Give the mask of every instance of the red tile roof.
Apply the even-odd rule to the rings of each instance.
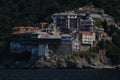
[[[12,35],[18,35],[22,33],[17,31],[15,32],[13,32]]]
[[[13,29],[28,29],[35,30],[39,30],[41,28],[29,26],[20,26],[18,27],[13,27]]]
[[[46,25],[50,23],[47,22],[40,22],[41,25]]]
[[[20,26],[18,27],[13,27],[13,31],[15,28],[15,31],[11,34],[15,35],[20,34],[27,30],[40,30],[40,28],[38,27],[26,26]],[[17,30],[16,31],[16,29],[17,29]]]
[[[88,31],[81,31],[78,33],[83,34],[92,34],[92,32]]]

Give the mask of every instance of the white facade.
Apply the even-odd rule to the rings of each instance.
[[[73,40],[73,44],[72,45],[74,50],[79,50],[80,48],[80,43],[78,39],[74,39],[76,40]]]
[[[88,44],[92,46],[93,46],[95,39],[96,35],[95,37],[95,33],[91,32],[86,32],[81,34],[82,36],[82,40],[81,38],[82,42],[81,40],[82,44]]]

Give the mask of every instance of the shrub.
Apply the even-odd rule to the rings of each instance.
[[[106,55],[109,59],[110,57],[110,62],[113,64],[120,64],[120,48],[116,47],[117,46],[113,46],[106,51]]]

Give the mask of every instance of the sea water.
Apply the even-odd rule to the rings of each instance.
[[[120,80],[120,70],[110,69],[2,69],[4,70],[0,70],[0,80]]]

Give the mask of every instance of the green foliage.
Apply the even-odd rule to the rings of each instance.
[[[99,46],[94,46],[96,47],[92,47],[89,49],[90,53],[99,53]]]
[[[4,34],[0,34],[0,41],[4,41],[4,40],[9,38],[9,35],[6,33],[2,33]]]
[[[10,30],[11,26],[28,25],[34,25],[39,24],[40,21],[51,21],[50,19],[50,15],[56,12],[59,12],[72,9],[77,8],[82,6],[87,5],[89,4],[89,0],[17,0],[19,1],[13,0],[0,0],[0,14],[1,12],[0,17],[1,15],[0,20],[0,30],[3,30],[1,31],[0,32],[5,32],[3,31],[10,32]],[[105,12],[115,17],[115,20],[120,20],[120,16],[119,18],[120,12],[120,4],[119,6],[120,1],[118,0],[92,0],[95,7],[99,7],[105,9]],[[101,22],[97,22],[97,25],[101,24],[99,23]]]
[[[108,33],[109,29],[109,27],[106,20],[105,19],[102,23],[102,27],[103,26],[105,32]]]
[[[87,50],[89,51],[80,51],[74,52],[74,55],[72,56],[77,57],[86,58],[87,59],[91,57],[94,57],[96,53],[93,51]]]
[[[98,42],[97,46],[101,49],[107,49],[110,45],[111,47],[111,45],[110,41],[102,39],[102,40]]]
[[[108,50],[107,48],[106,55],[109,59],[110,58],[111,63],[114,64],[120,64],[120,48],[116,47],[117,46],[114,46],[110,47]]]
[[[105,32],[110,36],[112,36],[114,33],[119,31],[118,28],[117,28],[113,25],[108,26],[107,21],[105,19],[102,23],[102,27],[103,26]]]
[[[39,23],[41,21],[50,21],[50,15],[56,12],[59,12],[67,10],[77,8],[75,7],[83,6],[88,4],[88,1],[86,0],[21,0],[17,1],[13,0],[8,1],[6,0],[1,0],[0,6],[1,20],[1,24],[6,27],[8,26],[12,26],[27,25],[33,25]]]
[[[113,36],[114,33],[118,31],[118,30],[115,26],[111,25],[110,24],[108,34],[111,36]]]
[[[106,53],[108,54],[106,55],[110,55],[108,56],[113,55],[120,56],[120,49],[118,47],[114,46],[113,46],[109,48]]]
[[[117,31],[112,37],[112,41],[116,46],[120,48],[120,31]]]
[[[7,43],[7,38],[8,40],[11,30],[11,28],[14,26],[19,26],[23,25],[24,26],[28,26],[32,25],[35,26],[39,26],[39,22],[44,21],[51,21],[50,16],[52,14],[56,12],[63,12],[63,11],[72,9],[87,5],[89,4],[89,1],[87,0],[0,0],[0,43],[1,45],[5,43],[3,42],[6,41],[6,44],[4,46],[0,46],[1,49],[0,52],[5,54],[5,53],[9,51],[10,50],[7,50],[9,46]],[[106,13],[114,17],[116,21],[120,21],[120,0],[92,0],[94,6],[97,7],[105,9],[105,13]],[[115,36],[114,33],[116,31],[113,27],[109,30],[111,30],[110,34],[114,35],[113,36],[113,43],[118,47],[120,47],[120,32],[116,32]],[[95,53],[90,53],[89,51],[87,52],[83,52],[78,55],[85,57],[84,56],[90,57],[88,56],[90,56],[94,54]],[[102,41],[99,43],[99,47],[102,48],[102,49],[107,47],[109,45],[105,43],[107,42]],[[106,22],[104,22],[103,25],[104,29],[105,27],[106,32],[108,31],[108,27]],[[97,20],[96,25],[101,25],[101,22]],[[93,49],[90,51],[96,52],[98,51],[97,48]],[[3,57],[2,54],[1,57]]]
[[[120,5],[120,0],[92,0],[95,7],[103,8],[105,12],[106,13],[114,17],[116,21],[120,21],[120,7],[119,3]]]
[[[11,31],[11,28],[15,26],[40,26],[39,22],[40,23],[42,21],[51,21],[51,14],[58,12],[62,12],[66,10],[73,9],[77,7],[87,5],[88,3],[88,1],[86,0],[0,0],[0,46],[1,50],[0,48],[0,53],[4,53],[2,54],[0,54],[1,58],[0,59],[5,58],[9,52],[9,44],[8,42]],[[24,57],[22,54],[21,57]]]
[[[95,26],[99,27],[102,26],[102,21],[98,19],[96,20],[95,21]]]

